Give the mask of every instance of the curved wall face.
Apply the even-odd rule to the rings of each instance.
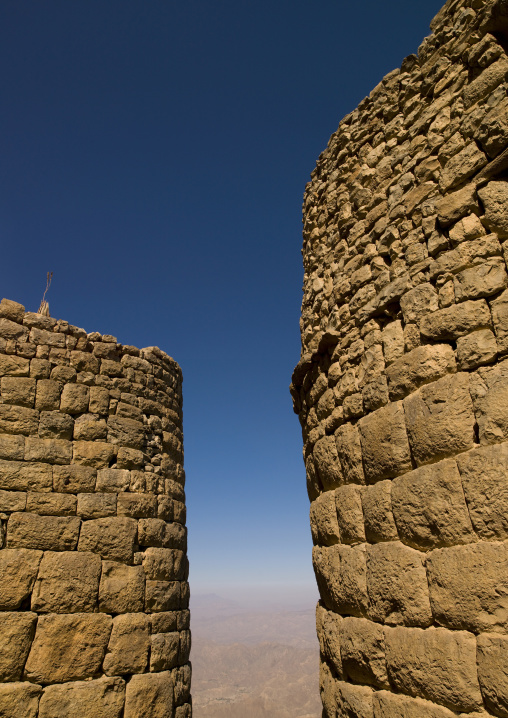
[[[141,350],[118,344],[114,337],[85,332],[64,322],[24,311],[23,306],[3,299],[0,305],[0,594],[0,715],[4,718],[188,718],[190,714],[189,625],[182,432],[181,370],[175,362],[156,347]]]
[[[311,512],[314,566],[321,597],[316,613],[321,652],[321,692],[327,718],[451,718],[456,714],[508,716],[508,280],[506,261],[508,254],[508,2],[449,1],[432,23],[433,33],[399,70],[390,73],[339,127],[319,160],[306,191],[304,205],[304,296],[301,321],[303,353],[293,377],[292,394],[302,424]]]

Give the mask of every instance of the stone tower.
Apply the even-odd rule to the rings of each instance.
[[[114,336],[88,333],[63,321],[25,311],[23,306],[4,299],[0,304],[0,712],[2,718],[190,718],[190,653],[183,458],[181,371],[178,364],[155,346],[140,350],[119,344]]]
[[[314,548],[313,561],[321,598],[316,612],[321,654],[321,689],[325,718],[451,718],[458,715],[508,717],[508,56],[508,0],[449,0],[431,24],[432,33],[400,69],[389,73],[355,111],[343,119],[317,163],[304,198],[304,294],[301,319],[302,357],[293,374],[292,395],[302,425]]]

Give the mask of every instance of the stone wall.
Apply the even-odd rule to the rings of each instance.
[[[119,344],[114,336],[88,333],[63,321],[24,311],[24,306],[4,299],[0,304],[0,712],[1,718],[188,718],[191,714],[190,700],[189,627],[182,430],[181,370],[175,362],[155,346],[141,350]]]
[[[317,609],[317,628],[321,651],[321,690],[326,718],[450,718],[457,715],[508,716],[508,191],[508,2],[504,0],[450,0],[431,23],[432,35],[343,120],[317,163],[304,197],[304,293],[301,324],[303,354],[293,376],[292,395],[302,425],[314,547],[313,558],[321,599]]]

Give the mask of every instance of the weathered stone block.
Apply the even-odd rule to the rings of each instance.
[[[313,453],[314,463],[321,483],[325,490],[334,489],[342,483],[343,479],[342,467],[337,452],[335,441],[333,436],[325,436],[317,441],[314,447]]]
[[[93,414],[104,415],[108,415],[110,395],[107,388],[98,386],[90,386],[89,405],[89,411]]]
[[[24,436],[19,436],[0,434],[0,459],[13,460],[23,460],[24,456],[25,438]]]
[[[500,257],[495,257],[487,261],[464,270],[455,275],[454,282],[455,297],[457,302],[491,296],[505,289],[508,283],[508,277],[504,260]]]
[[[416,390],[420,385],[432,382],[450,373],[456,373],[456,363],[453,349],[447,344],[440,345],[426,345],[418,347],[407,353],[402,357],[391,364],[386,371],[388,381],[390,400],[402,399],[411,392]]]
[[[104,442],[92,441],[75,441],[73,444],[73,459],[76,463],[96,469],[107,468],[110,464],[115,455],[116,447]]]
[[[313,547],[313,563],[317,582],[323,601],[328,609],[341,613],[361,617],[367,614],[368,603],[365,550],[365,546],[353,547],[345,545],[337,545],[330,547]]]
[[[340,651],[344,673],[348,678],[356,683],[368,684],[378,687],[389,687],[386,665],[384,641],[384,630],[382,626],[362,618],[345,617],[340,626]]]
[[[465,500],[460,477],[455,460],[449,459],[437,463],[422,467],[395,479],[392,483],[392,508],[399,535],[403,542],[420,550],[476,541]]]
[[[0,612],[0,682],[20,680],[27,657],[34,637],[37,614],[24,611],[22,612]]]
[[[74,427],[74,423],[73,418],[69,415],[61,413],[57,411],[41,411],[38,432],[39,439],[64,439],[68,440],[72,439]]]
[[[134,613],[116,616],[113,620],[113,626],[108,647],[108,652],[104,660],[103,668],[106,675],[118,675],[144,673],[147,668],[148,652],[150,643],[149,626],[149,618],[142,613]]]
[[[115,493],[128,491],[130,486],[131,476],[129,471],[124,469],[99,469],[97,472],[97,476],[96,491],[101,492],[110,492]]]
[[[382,333],[384,356],[387,366],[394,361],[402,356],[404,352],[404,336],[401,322],[397,320],[387,324]]]
[[[364,470],[367,481],[371,483],[396,476],[410,470],[412,466],[402,402],[395,402],[375,411],[358,422],[362,449]]]
[[[112,623],[111,616],[97,614],[72,614],[39,616],[36,634],[25,668],[26,676],[32,681],[44,684],[91,678],[97,673],[101,666],[110,635]]]
[[[147,580],[145,586],[145,611],[149,613],[156,612],[170,611],[180,608],[181,600],[181,584],[178,582],[159,581]]]
[[[479,214],[479,207],[476,195],[476,188],[473,182],[463,188],[451,193],[447,193],[446,195],[436,202],[437,217],[440,225],[446,227],[472,212]]]
[[[106,613],[137,613],[143,610],[145,594],[145,576],[142,566],[127,566],[116,561],[103,561],[99,590],[99,610]]]
[[[464,631],[449,631],[443,628],[432,628],[426,629],[397,627],[385,629],[386,656],[390,681],[398,692],[426,699],[456,710],[469,712],[482,707],[482,700],[478,683],[476,665],[476,641],[473,635]]]
[[[435,311],[439,308],[437,291],[430,283],[423,283],[412,289],[402,296],[400,302],[405,324],[419,322],[422,316]]]
[[[476,331],[457,340],[457,356],[459,367],[463,370],[473,369],[479,366],[492,363],[497,356],[498,350],[496,339],[490,328]]]
[[[42,556],[42,551],[23,549],[2,549],[0,553],[0,611],[11,611],[20,608],[21,604],[29,597],[36,579],[39,566]]]
[[[469,143],[466,147],[451,158],[446,164],[442,171],[439,184],[442,192],[447,192],[451,189],[459,185],[468,178],[473,175],[486,165],[488,160],[483,152],[478,147],[474,141]]]
[[[73,551],[77,544],[81,520],[77,517],[66,517],[46,516],[24,513],[12,513],[9,519],[7,527],[7,548],[23,548],[56,551]]]
[[[37,411],[23,406],[15,406],[7,404],[0,404],[0,432],[7,434],[22,434],[27,436],[37,434],[38,428],[39,415]]]
[[[62,465],[69,464],[72,459],[73,446],[72,442],[60,439],[41,439],[30,436],[28,436],[25,442],[25,461],[46,462],[52,464]]]
[[[35,390],[36,382],[34,378],[20,377],[2,377],[1,382],[1,390],[2,400],[7,404],[14,404],[30,408],[34,408],[35,396]]]
[[[107,426],[106,421],[93,414],[84,414],[77,417],[74,423],[73,432],[73,438],[76,440],[80,440],[91,441],[101,439],[105,439],[107,435]]]
[[[77,499],[77,514],[84,519],[94,519],[103,518],[116,515],[117,511],[117,494],[87,493],[79,493]]]
[[[479,430],[480,444],[489,444],[502,442],[508,439],[508,362],[505,360],[494,367],[482,369],[471,377],[470,389]]]
[[[370,601],[369,619],[390,625],[429,626],[432,622],[432,618],[426,574],[421,553],[398,542],[391,542],[372,545],[367,548],[367,584]]]
[[[186,546],[186,530],[182,525],[175,523],[169,524],[160,519],[148,518],[150,519],[140,519],[138,522],[138,542],[140,546],[146,547],[153,546],[167,548],[176,548],[185,550]]]
[[[172,633],[167,633],[155,634],[150,636],[150,672],[157,672],[173,668],[178,665],[180,637],[177,631]]]
[[[62,390],[60,402],[60,411],[64,413],[75,414],[82,414],[88,412],[89,396],[89,387],[82,384],[71,383],[65,384]]]
[[[342,661],[340,647],[340,630],[343,619],[337,614],[331,611],[327,611],[319,602],[316,609],[316,627],[321,653],[333,667],[338,677],[343,678],[343,674]]]
[[[48,379],[38,379],[36,389],[35,409],[42,411],[52,411],[59,410],[60,404],[60,400],[62,388],[60,383],[54,380]]]
[[[492,316],[497,342],[497,346],[500,353],[505,353],[508,349],[508,291],[504,291],[498,298],[491,302],[491,308]]]
[[[78,551],[91,551],[99,555],[104,559],[131,563],[137,534],[137,522],[133,519],[125,517],[112,517],[85,521],[81,529],[78,547]]]
[[[476,301],[467,301],[438,310],[432,314],[426,315],[420,320],[420,330],[422,335],[434,341],[452,340],[478,329],[489,328],[492,324],[490,312],[487,303],[483,298]]]
[[[29,374],[30,363],[28,359],[12,355],[0,354],[0,376],[28,376]]]
[[[432,610],[436,621],[440,624],[455,629],[465,629],[475,633],[486,631],[508,632],[508,610],[505,597],[508,593],[508,549],[505,543],[491,542],[481,542],[477,544],[438,549],[430,553],[427,559],[427,569]]]
[[[477,640],[477,652],[478,676],[481,690],[488,710],[498,716],[508,717],[508,637],[494,634],[481,634]]]
[[[335,685],[338,712],[337,715],[341,717],[349,718],[349,716],[360,716],[363,718],[373,718],[373,693],[372,689],[366,686],[356,685],[340,681],[337,681]]]
[[[76,464],[72,464],[67,466],[53,466],[53,490],[57,492],[68,493],[93,492],[95,487],[96,479],[96,472],[93,468]]]
[[[113,416],[108,418],[108,442],[118,445],[129,447],[140,450],[144,448],[145,436],[144,425],[139,421],[127,418],[122,418]]]
[[[97,605],[97,598],[101,568],[101,559],[93,553],[75,552],[58,552],[46,551],[40,565],[37,579],[32,593],[31,608],[39,613],[67,613],[94,612]]]
[[[399,538],[393,515],[391,500],[392,481],[386,480],[365,488],[362,494],[362,500],[365,528],[366,540],[371,543],[396,540]]]
[[[59,685],[47,686],[41,699],[39,711],[39,718],[74,718],[78,716],[82,718],[121,718],[124,705],[125,691],[125,682],[120,678],[109,678],[103,677],[98,680],[71,682]]]
[[[351,484],[338,488],[335,493],[336,512],[341,543],[352,544],[365,542],[365,535],[362,504],[361,498],[363,487]]]
[[[17,682],[13,683],[0,684],[0,705],[2,712],[2,718],[20,718],[21,715],[24,718],[38,718],[39,699],[42,692],[42,687],[26,682]]]
[[[25,307],[21,304],[6,298],[3,298],[0,302],[0,316],[8,319],[19,324],[23,324],[24,317]]]
[[[166,718],[173,714],[173,689],[174,681],[170,670],[158,673],[152,673],[141,675],[134,675],[127,685],[124,718]]]
[[[364,484],[365,480],[363,468],[362,455],[359,431],[357,426],[350,423],[347,423],[337,429],[335,433],[335,443],[344,482],[347,483]]]
[[[313,540],[314,544],[327,545],[332,545],[340,542],[340,538],[335,501],[335,491],[327,491],[322,494],[311,504],[310,511],[310,521]]]
[[[26,507],[26,493],[18,491],[8,491],[0,490],[0,512],[7,512],[24,511]]]
[[[444,377],[421,388],[404,400],[404,408],[409,440],[415,461],[420,465],[472,448],[474,441],[474,432],[475,418],[469,388],[469,375],[464,372]]]
[[[76,514],[77,500],[75,496],[66,493],[32,492],[27,493],[26,511],[42,515],[67,516]]]
[[[327,717],[337,715],[337,682],[330,668],[325,660],[321,659],[319,670],[319,687],[321,700],[323,707],[323,715]]]
[[[155,613],[148,616],[150,622],[151,634],[172,632],[179,629],[179,625],[178,616],[186,612],[181,611],[170,611],[166,612]]]
[[[485,208],[485,216],[483,220],[490,231],[497,233],[499,237],[505,238],[508,237],[508,218],[506,212],[506,208],[508,205],[508,182],[504,181],[493,181],[478,190],[478,194]]]
[[[148,518],[157,516],[157,497],[153,494],[120,493],[118,496],[118,515],[123,515],[135,518]]]
[[[143,566],[147,579],[152,580],[168,581],[183,580],[187,578],[187,560],[184,552],[174,549],[169,549],[153,547],[148,547],[143,554]]]
[[[423,699],[404,696],[387,691],[378,691],[373,695],[374,713],[374,718],[456,718],[457,714],[452,712],[444,707]]]
[[[21,461],[0,461],[0,488],[8,490],[21,491],[25,491],[29,490],[41,492],[50,492],[52,487],[53,477],[53,471],[51,466],[47,464],[38,464],[34,463],[28,464]],[[0,437],[0,442],[2,438],[10,438],[17,439],[18,437]]]
[[[473,526],[479,537],[485,540],[497,539],[502,540],[508,538],[508,443],[494,445],[475,448],[470,451],[457,456],[457,462],[461,477],[464,492]]]

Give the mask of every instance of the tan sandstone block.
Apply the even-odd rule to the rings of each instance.
[[[388,688],[389,684],[385,656],[384,627],[363,618],[345,617],[340,626],[340,649],[344,674],[353,682]]]
[[[356,485],[350,484],[337,488],[335,494],[336,511],[341,543],[354,544],[365,542],[365,535],[362,502],[362,492],[364,487]]]
[[[176,548],[186,550],[186,529],[181,524],[173,523],[167,523],[161,519],[149,518],[147,519],[140,519],[138,522],[138,545],[145,547],[151,547]]]
[[[97,598],[101,568],[101,559],[94,554],[74,551],[66,552],[58,552],[46,551],[40,565],[37,579],[32,594],[31,609],[40,613],[68,613],[93,612],[97,605]]]
[[[76,440],[91,440],[106,439],[107,433],[107,428],[106,421],[93,414],[84,414],[77,417],[74,423],[73,432],[73,438]]]
[[[0,302],[0,316],[11,320],[22,325],[24,318],[25,307],[21,304],[6,298],[3,298]]]
[[[70,415],[62,414],[58,411],[41,411],[38,432],[39,439],[72,439],[74,423],[73,419]]]
[[[142,566],[128,566],[116,561],[103,561],[99,590],[99,611],[107,613],[137,613],[143,610],[145,594],[145,576]]]
[[[118,515],[122,515],[129,516],[133,518],[149,518],[157,516],[157,496],[154,494],[141,494],[124,492],[118,495]]]
[[[173,677],[170,671],[133,676],[127,685],[124,718],[166,718],[173,715]]]
[[[316,609],[316,627],[321,653],[333,667],[335,672],[339,678],[343,678],[343,672],[340,645],[340,628],[343,620],[341,616],[331,611],[327,611],[319,602]]]
[[[323,707],[323,717],[328,718],[331,716],[337,716],[337,681],[325,660],[321,659],[320,661],[319,674],[319,687],[321,700]]]
[[[181,582],[172,581],[174,582],[163,581],[147,580],[145,586],[145,611],[150,613],[155,612],[164,612],[179,609],[182,602],[181,597]]]
[[[369,617],[375,621],[392,625],[427,626],[432,623],[432,618],[426,574],[421,553],[398,542],[389,542],[369,546],[367,550],[367,584],[370,601]]]
[[[350,716],[361,716],[361,718],[373,718],[373,692],[371,688],[340,681],[337,681],[335,687],[337,699],[338,716],[346,718]]]
[[[478,637],[477,648],[478,676],[481,690],[488,710],[498,716],[508,717],[508,637],[494,634],[483,634]]]
[[[32,492],[27,493],[26,511],[43,515],[68,516],[76,514],[77,500],[75,496],[66,493]]]
[[[24,459],[25,441],[25,437],[5,434],[0,434],[0,459],[19,461]]]
[[[335,441],[337,453],[342,470],[343,477],[345,483],[365,484],[360,437],[358,426],[347,423],[337,429],[335,433]]]
[[[172,674],[174,677],[174,695],[175,703],[179,705],[190,701],[190,699],[191,665],[187,664],[173,671]]]
[[[474,441],[474,428],[475,420],[469,388],[469,374],[459,373],[454,375],[444,377],[428,385],[422,387],[404,400],[404,408],[409,440],[416,463],[420,465],[472,448]]]
[[[401,399],[422,385],[436,380],[448,374],[457,372],[454,350],[447,344],[441,345],[426,345],[418,347],[407,353],[387,367],[386,373],[388,381],[390,400]]]
[[[455,629],[465,629],[476,633],[484,631],[508,632],[508,607],[505,597],[508,593],[508,549],[506,543],[494,542],[481,542],[477,544],[438,549],[429,554],[427,561],[427,568],[432,609],[435,619],[439,624]]]
[[[150,672],[157,672],[174,668],[178,665],[180,639],[178,631],[171,633],[166,633],[154,634],[150,636]]]
[[[108,675],[120,675],[142,673],[147,669],[148,653],[150,643],[149,626],[149,618],[142,613],[131,613],[117,616],[113,620],[113,626],[106,655],[103,666],[104,672]]]
[[[498,350],[495,336],[490,329],[483,329],[471,333],[457,340],[457,358],[460,369],[465,370],[477,368],[479,366],[492,363],[497,356]]]
[[[111,461],[115,455],[116,447],[104,442],[92,441],[76,441],[72,443],[74,448],[73,458],[74,462],[97,469],[108,467]]]
[[[505,289],[508,283],[508,276],[506,272],[506,266],[502,257],[494,257],[485,262],[463,270],[454,276],[454,285],[456,301],[459,302],[470,299],[477,299],[481,297],[489,297]]]
[[[60,685],[47,686],[41,699],[39,711],[39,718],[95,718],[121,718],[124,704],[125,692],[125,682],[120,678],[109,678],[103,677],[98,680],[70,682]]]
[[[6,404],[0,404],[0,432],[7,434],[22,434],[27,436],[37,434],[39,418],[38,411],[22,406],[17,406]]]
[[[88,411],[89,397],[89,387],[82,384],[69,383],[64,385],[61,395],[60,404],[60,411],[64,413],[75,414],[83,414]]]
[[[27,657],[34,637],[37,614],[23,611],[21,612],[0,612],[0,682],[20,680]]]
[[[374,704],[374,718],[456,718],[457,714],[444,707],[423,699],[404,696],[387,691],[379,691],[374,694],[373,700]]]
[[[368,604],[365,550],[365,546],[353,547],[339,544],[331,547],[313,547],[313,563],[317,582],[323,601],[328,609],[341,613],[361,617],[366,615]]]
[[[491,309],[494,328],[497,340],[497,346],[500,353],[505,353],[508,349],[508,291],[504,291],[498,298],[491,302]]]
[[[141,450],[144,448],[145,436],[145,432],[143,423],[132,419],[113,416],[108,418],[108,442],[119,445]]]
[[[495,539],[502,540],[508,538],[508,443],[489,445],[476,448],[457,457],[457,462],[468,507],[469,512],[474,529],[482,539],[489,540]]]
[[[398,540],[398,534],[393,515],[391,502],[392,480],[385,480],[364,488],[362,495],[362,500],[365,528],[366,540],[371,543]]]
[[[12,683],[0,684],[0,709],[2,718],[34,718],[38,717],[39,700],[43,687],[26,682]]]
[[[25,441],[25,461],[46,462],[52,464],[64,465],[70,463],[72,459],[73,446],[71,441],[59,439],[41,439],[30,436]]]
[[[30,408],[34,408],[36,383],[35,379],[26,377],[2,377],[0,382],[2,399],[6,404],[14,404]]]
[[[10,491],[0,490],[0,512],[9,512],[24,511],[26,507],[26,493],[18,491]]]
[[[444,308],[423,317],[420,322],[420,331],[423,336],[435,341],[456,339],[475,330],[490,327],[492,323],[489,308],[484,298],[476,301],[467,301]]]
[[[39,616],[35,638],[25,668],[26,675],[30,680],[44,684],[86,679],[94,676],[100,669],[108,642],[112,624],[111,617],[103,614],[51,614]]]
[[[440,462],[422,467],[393,480],[392,485],[392,508],[399,535],[403,542],[415,548],[422,550],[461,543],[469,543],[477,540],[472,527],[465,500],[460,477],[455,460],[447,459]]]
[[[471,711],[482,706],[482,700],[478,683],[476,664],[476,641],[473,635],[464,631],[449,631],[443,628],[432,628],[426,629],[397,627],[385,629],[386,656],[390,681],[398,692],[429,700],[455,710]]]
[[[11,611],[20,608],[21,604],[29,597],[36,579],[39,565],[43,555],[42,551],[23,549],[2,549],[0,553],[0,611]]]
[[[482,220],[491,231],[497,233],[499,237],[503,238],[508,237],[508,219],[506,211],[508,204],[508,182],[504,181],[493,181],[478,190],[478,194],[484,205],[485,211],[485,218]]]
[[[117,511],[117,494],[89,493],[79,493],[77,499],[77,514],[84,519],[92,519],[103,518],[116,515]]]
[[[423,283],[412,289],[407,292],[401,297],[400,302],[405,324],[419,322],[422,316],[435,311],[439,308],[437,291],[430,283]]]
[[[340,542],[340,538],[335,501],[335,491],[328,491],[323,493],[311,504],[310,511],[310,522],[312,535],[314,544],[327,545],[333,545]]]
[[[315,467],[322,485],[325,490],[330,490],[335,488],[341,484],[343,480],[342,470],[336,447],[334,436],[325,436],[318,440],[314,446],[313,455]]]
[[[406,472],[412,468],[411,459],[402,402],[395,402],[379,409],[367,416],[362,418],[358,423],[360,434],[365,475],[368,482],[373,483],[382,479],[390,478]]]
[[[493,367],[482,369],[471,376],[470,389],[479,430],[480,444],[500,443],[508,439],[508,361],[506,360]]]
[[[90,551],[100,555],[102,559],[120,561],[128,563],[132,562],[137,532],[137,522],[133,519],[125,517],[112,517],[85,521],[82,526],[78,546],[78,551]]]
[[[7,525],[7,548],[24,548],[55,551],[65,551],[74,550],[77,543],[81,520],[77,517],[40,516],[35,514],[21,513],[12,513]]]
[[[109,398],[110,400],[109,390],[103,387],[95,386],[90,387],[89,406],[89,411],[94,414],[104,415],[108,415],[109,409]]]
[[[96,478],[96,472],[93,468],[76,464],[72,464],[67,466],[57,466],[53,467],[53,489],[55,492],[76,494],[82,492],[93,492],[95,488]]]
[[[0,354],[0,376],[28,376],[30,364],[29,360],[18,356]]]
[[[59,410],[61,393],[62,388],[59,382],[49,379],[38,379],[36,388],[35,409],[42,411],[54,411]]]
[[[53,475],[53,468],[47,464],[28,464],[21,461],[0,461],[0,488],[9,490],[22,491],[28,490],[42,492],[50,492],[52,487]]]
[[[404,336],[401,321],[397,320],[387,324],[382,333],[384,356],[387,366],[404,354]]]

